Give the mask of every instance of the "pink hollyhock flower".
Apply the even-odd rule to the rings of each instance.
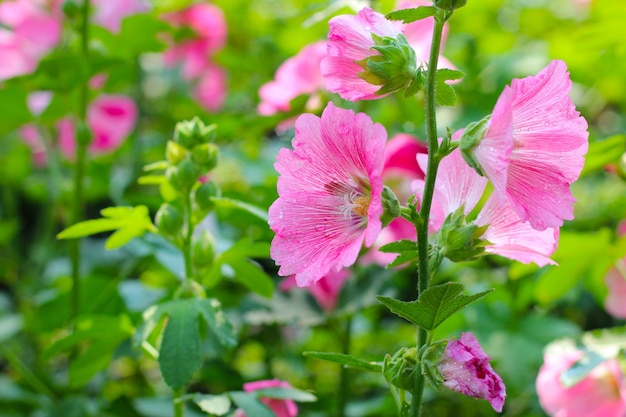
[[[36,166],[41,167],[45,166],[47,162],[46,149],[41,137],[40,133],[34,124],[29,124],[22,126],[19,130],[20,136],[24,142],[31,150],[33,162]]]
[[[605,309],[613,316],[617,318],[626,318],[626,303],[623,302],[626,300],[626,258],[617,261],[613,267],[608,271],[605,277],[605,282],[609,291],[605,303]]]
[[[51,102],[53,95],[52,91],[37,91],[30,93],[27,97],[27,106],[31,113],[35,116],[39,115],[48,107]]]
[[[226,42],[227,32],[227,25],[223,12],[218,6],[207,3],[196,3],[181,11],[167,14],[163,18],[176,27],[190,27],[196,36],[171,46],[164,54],[165,64],[171,66],[182,63],[182,76],[188,80],[194,79],[200,76],[205,67],[208,57],[223,48]]]
[[[489,242],[485,247],[485,252],[502,256],[525,263],[533,262],[540,266],[556,263],[549,258],[557,249],[559,232],[558,228],[548,228],[542,231],[536,230],[527,222],[522,221],[506,202],[502,203],[496,195],[492,194],[474,221],[477,226],[488,226],[481,238]],[[428,228],[434,233],[441,228],[447,216],[463,206],[463,213],[467,216],[475,207],[483,195],[487,181],[466,164],[458,148],[441,160],[436,181]],[[412,183],[417,196],[421,200],[424,184],[424,180],[417,180]],[[423,170],[426,170],[427,155],[418,155],[418,161]],[[452,138],[460,136],[458,131]]]
[[[269,225],[276,234],[272,242],[271,256],[280,267],[279,276],[295,275],[298,286],[309,286],[331,272],[336,272],[354,263],[363,244],[371,246],[381,229],[382,201],[382,169],[386,131],[382,125],[373,123],[367,115],[337,108],[330,102],[320,118],[311,114],[303,114],[296,121],[293,150],[283,149],[279,152],[275,166],[280,175],[277,185],[279,197],[269,209]]]
[[[440,362],[436,366],[443,380],[443,385],[449,389],[474,398],[486,399],[496,411],[501,413],[506,395],[505,386],[501,378],[493,369],[489,362],[490,358],[484,351],[472,333],[462,333],[460,340],[449,340]]]
[[[92,131],[93,137],[90,146],[90,150],[94,153],[102,153],[109,152],[118,148],[126,137],[132,132],[138,117],[138,111],[136,105],[133,100],[128,97],[119,95],[101,95],[89,104],[87,115],[87,124]]]
[[[290,101],[303,94],[312,94],[319,90],[323,87],[323,79],[320,67],[322,59],[326,56],[327,43],[323,40],[304,47],[298,54],[284,62],[278,69],[275,76],[275,80],[269,82],[260,87],[259,94],[261,100],[257,109],[260,115],[271,115],[278,112],[290,110]]]
[[[617,360],[613,359],[601,363],[580,381],[574,385],[569,387],[564,386],[561,380],[561,374],[567,370],[575,363],[584,356],[583,352],[572,347],[568,348],[553,346],[545,351],[544,362],[539,371],[536,382],[536,388],[542,408],[552,417],[625,417],[626,413],[625,381]]]
[[[550,227],[560,227],[564,220],[573,220],[573,204],[575,200],[570,191],[570,184],[578,178],[584,164],[584,156],[588,147],[587,121],[580,116],[568,95],[571,83],[565,62],[554,60],[537,75],[513,80],[510,87],[506,87],[497,102],[483,138],[470,152],[494,186],[496,192],[502,201],[506,199],[522,221],[528,221],[534,229],[543,230]]]
[[[396,26],[382,15],[368,8],[364,8],[356,15],[340,15],[333,18],[329,21],[330,31],[328,37],[327,57],[322,60],[321,69],[327,89],[338,94],[343,98],[350,101],[376,99],[383,96],[375,94],[382,86],[373,84],[360,77],[365,69],[358,63],[381,53],[371,48],[375,46],[372,34],[382,37],[397,38],[401,32]]]
[[[92,21],[96,24],[105,28],[112,32],[117,33],[121,30],[121,23],[123,19],[129,16],[147,11],[150,9],[150,5],[144,0],[93,0],[94,12],[92,16]]]
[[[59,20],[45,9],[43,4],[29,0],[17,0],[0,2],[0,24],[8,29],[0,28],[0,80],[6,79],[33,72],[36,68],[39,60],[59,43],[61,35],[61,24]]]
[[[337,272],[331,272],[327,275],[321,278],[316,282],[305,289],[314,297],[322,309],[328,313],[333,311],[337,303],[339,296],[344,284],[350,276],[350,273],[348,269],[343,269]],[[294,275],[282,281],[280,285],[281,290],[286,291],[297,285]]]
[[[262,398],[261,401],[270,408],[277,417],[295,417],[299,413],[296,405],[292,400],[286,399],[285,400],[279,399]],[[286,382],[274,379],[275,380],[264,380],[247,383],[243,385],[245,391],[249,393],[268,388],[291,388],[290,384]],[[239,408],[235,413],[235,417],[246,417],[246,414]]]
[[[227,91],[226,87],[227,83],[227,75],[225,70],[216,64],[207,61],[202,72],[194,87],[193,95],[196,101],[205,109],[211,112],[215,112],[222,108],[227,95]]]

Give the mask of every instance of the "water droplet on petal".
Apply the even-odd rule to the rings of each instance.
[[[315,228],[316,230],[321,232],[325,230],[325,226],[323,225],[319,225],[315,226]]]

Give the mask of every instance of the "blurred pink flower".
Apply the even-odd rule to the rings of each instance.
[[[381,54],[371,48],[375,45],[372,34],[382,37],[397,38],[401,31],[381,14],[367,7],[359,11],[357,15],[342,15],[336,16],[329,21],[330,31],[328,35],[328,41],[327,56],[321,61],[321,69],[326,87],[332,92],[338,93],[342,98],[352,101],[377,99],[383,96],[375,94],[382,86],[369,83],[358,75],[365,71],[359,63],[372,56]]]
[[[287,399],[285,400],[279,399],[261,398],[261,401],[270,408],[277,417],[295,417],[298,413],[297,405],[291,400]],[[245,391],[249,393],[255,392],[255,391],[268,388],[292,388],[290,384],[286,382],[274,379],[275,380],[264,380],[247,383],[243,385]],[[246,417],[246,414],[239,408],[235,413],[235,417]]]
[[[570,184],[578,178],[584,164],[584,156],[588,147],[587,122],[580,115],[568,95],[571,88],[571,83],[565,62],[554,60],[537,75],[513,80],[510,87],[506,87],[497,102],[483,138],[471,152],[493,184],[496,192],[503,202],[505,198],[522,221],[528,221],[534,229],[543,230],[549,227],[560,227],[564,220],[573,220],[573,204],[575,200],[570,191]]]
[[[280,267],[279,276],[295,275],[298,286],[309,286],[331,272],[336,272],[354,263],[363,244],[371,246],[381,229],[382,201],[382,170],[386,132],[383,126],[375,123],[365,114],[337,108],[330,102],[320,118],[312,114],[303,114],[297,119],[293,150],[283,149],[279,152],[275,166],[280,175],[277,185],[279,197],[269,209],[269,225],[276,234],[272,242],[271,256]]]
[[[561,380],[561,374],[567,370],[575,363],[584,356],[583,352],[573,347],[557,349],[556,346],[547,349],[544,355],[544,362],[539,371],[536,382],[536,388],[540,403],[546,413],[553,417],[626,417],[626,409],[624,376],[620,370],[617,360],[613,359],[601,363],[580,381],[571,387],[565,387]]]
[[[605,308],[613,317],[626,319],[626,258],[617,261],[613,267],[609,269],[605,277],[605,282],[608,288],[608,294],[605,300]]]
[[[40,59],[59,43],[61,36],[61,24],[58,18],[54,16],[43,5],[31,0],[9,0],[0,3],[0,24],[7,28],[0,28],[0,76],[0,80],[30,73],[35,70]]]
[[[257,109],[260,115],[271,115],[278,112],[290,110],[290,101],[303,94],[312,94],[324,87],[320,66],[321,62],[326,55],[327,43],[323,40],[304,47],[299,53],[285,61],[276,72],[275,79],[261,86],[259,93],[261,100]]]
[[[424,173],[417,163],[417,154],[427,154],[427,146],[414,137],[408,134],[400,133],[392,137],[386,144],[384,154],[385,155],[382,175],[384,183],[393,190],[402,205],[406,205],[408,198],[412,195],[411,186],[412,179],[424,179]],[[373,262],[385,266],[394,260],[396,254],[379,252],[378,248],[388,243],[403,239],[416,240],[416,233],[414,225],[400,217],[396,217],[388,226],[383,229],[369,251],[365,255],[361,261],[367,264]]]
[[[337,272],[332,271],[327,275],[321,278],[316,282],[307,287],[306,289],[316,300],[322,309],[328,313],[333,312],[344,284],[350,276],[350,271],[345,268]],[[294,275],[286,278],[281,282],[280,287],[281,290],[286,291],[297,285]]]
[[[51,102],[53,95],[52,91],[37,91],[30,93],[27,97],[27,106],[33,116],[37,116],[44,112]]]
[[[494,371],[489,362],[490,358],[484,351],[472,333],[462,333],[459,340],[450,340],[440,361],[436,366],[443,379],[443,385],[449,389],[474,398],[484,399],[490,402],[495,411],[501,412],[503,407],[506,395],[505,385],[499,375]]]
[[[225,70],[216,64],[206,61],[202,74],[196,82],[193,94],[196,101],[205,109],[212,112],[218,111],[223,106],[227,93],[226,87],[227,83],[227,75]]]
[[[540,231],[535,229],[527,222],[521,220],[506,201],[502,204],[494,192],[489,198],[474,222],[478,226],[488,226],[481,238],[489,242],[485,247],[485,252],[502,256],[525,263],[533,262],[540,266],[556,263],[549,258],[557,248],[559,232],[558,228],[550,228]],[[447,216],[463,206],[463,213],[467,216],[474,208],[482,197],[488,180],[479,175],[463,160],[460,150],[458,148],[442,159],[438,171],[429,221],[430,232],[435,232],[441,228]],[[413,185],[417,198],[421,200],[424,184],[424,180],[414,180]],[[417,158],[422,169],[426,171],[427,155],[420,154]],[[453,137],[460,137],[460,130]]]
[[[96,24],[105,28],[112,32],[116,33],[120,31],[121,27],[121,23],[123,19],[129,16],[150,10],[150,4],[144,0],[92,0],[94,11],[92,15],[92,21]]]

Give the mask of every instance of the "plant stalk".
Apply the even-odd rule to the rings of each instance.
[[[340,371],[339,380],[339,385],[337,393],[338,397],[337,410],[337,417],[345,417],[346,413],[347,400],[349,393],[349,389],[348,370],[346,366],[342,366]],[[345,323],[341,338],[341,345],[342,353],[346,354],[350,354],[352,330],[352,316],[345,317]]]
[[[428,145],[428,160],[423,195],[421,200],[420,221],[416,226],[418,250],[418,275],[417,298],[430,286],[430,278],[428,252],[428,233],[429,219],[437,171],[440,160],[437,154],[439,147],[437,135],[435,104],[436,73],[441,44],[443,28],[446,21],[450,16],[452,12],[445,12],[438,9],[434,19],[433,35],[428,66],[427,81],[425,87],[425,110]],[[410,417],[419,417],[421,413],[421,405],[425,381],[418,362],[415,374],[415,384],[412,393],[412,398],[410,412]],[[418,353],[428,342],[428,332],[420,327],[417,332],[417,349]]]

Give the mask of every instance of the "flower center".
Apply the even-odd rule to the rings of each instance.
[[[360,196],[355,199],[353,203],[352,211],[359,216],[364,217],[368,216],[367,215],[369,206],[371,201],[371,197],[367,196]]]

